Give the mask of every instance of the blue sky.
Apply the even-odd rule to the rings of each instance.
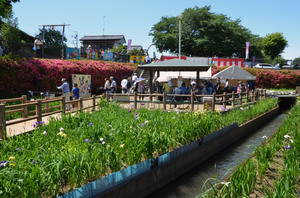
[[[66,36],[68,40],[68,46],[74,47],[72,35],[75,35],[74,31],[78,31],[79,39],[86,35],[103,35],[103,16],[105,16],[104,25],[104,34],[123,34],[126,40],[132,39],[132,45],[142,45],[145,49],[152,44],[152,37],[148,36],[153,25],[159,21],[162,16],[175,16],[184,11],[185,8],[210,6],[212,12],[224,14],[233,19],[242,19],[241,24],[251,30],[253,34],[264,36],[269,33],[280,32],[288,41],[288,46],[282,55],[286,59],[293,59],[300,56],[300,27],[298,23],[300,18],[299,12],[300,4],[300,0],[253,0],[249,1],[239,0],[157,0],[148,1],[142,0],[114,0],[110,1],[96,0],[87,0],[83,1],[75,0],[21,0],[13,5],[14,16],[18,18],[20,29],[34,36],[38,33],[39,25],[54,24],[72,24],[66,28]],[[150,52],[155,51],[155,47],[151,47]],[[57,28],[57,30],[62,30],[62,28]]]

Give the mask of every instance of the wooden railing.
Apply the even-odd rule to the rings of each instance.
[[[189,95],[177,94],[165,94],[167,93],[159,94],[140,94],[136,93],[130,94],[115,94],[107,93],[106,96],[107,100],[111,102],[113,100],[123,102],[131,103],[133,109],[137,109],[147,104],[153,107],[157,106],[163,110],[167,110],[167,105],[188,105],[188,110],[195,111],[195,106],[199,105],[203,105],[207,104],[213,112],[216,108],[216,105],[222,105],[225,109],[229,104],[233,107],[251,103],[255,102],[263,98],[266,98],[266,90],[259,89],[255,91],[239,93],[231,92],[233,93],[228,93],[208,95],[200,95],[193,93]],[[177,101],[172,99],[176,98],[174,97],[181,98],[188,98],[185,100]],[[142,97],[144,99],[138,99]]]
[[[67,102],[66,101],[64,96],[52,98],[39,99],[34,101],[27,101],[27,97],[28,96],[24,95],[20,98],[4,99],[0,99],[0,139],[6,138],[6,133],[3,132],[6,131],[6,127],[11,125],[16,124],[27,121],[36,119],[37,123],[40,124],[42,120],[42,117],[51,115],[59,113],[65,114],[67,112],[73,112],[78,111],[76,110],[66,110],[66,105],[69,104],[71,105],[77,102],[78,110],[80,112],[84,110],[89,109],[95,110],[95,108],[100,104],[96,104],[96,99],[101,97],[93,95],[92,97],[84,98],[80,98],[76,100],[72,100]],[[7,121],[6,120],[6,114],[16,113],[17,112],[22,112],[22,116],[23,117]],[[88,100],[92,100],[92,106],[83,107],[83,102]],[[5,106],[5,103],[12,102],[19,102],[23,102],[20,104]],[[50,103],[56,102],[59,101],[60,105],[50,107]],[[35,106],[35,110],[31,111],[28,111],[28,107]],[[43,104],[45,104],[45,108],[43,108]]]
[[[230,93],[207,95],[200,95],[193,93],[189,95],[179,95],[162,93],[164,94],[139,94],[135,92],[134,94],[114,94],[106,93],[107,102],[119,101],[118,97],[126,97],[126,101],[121,101],[124,102],[131,103],[133,109],[137,109],[146,104],[152,105],[152,107],[160,109],[167,110],[167,104],[176,106],[179,105],[188,105],[189,111],[194,111],[196,106],[202,105],[210,108],[205,110],[215,111],[217,105],[222,105],[224,108],[231,103],[231,107],[239,106],[252,103],[266,97],[266,90],[256,90],[256,91],[237,93],[234,92]],[[79,113],[87,109],[95,110],[99,104],[96,104],[96,99],[102,97],[93,95],[92,97],[84,98],[80,98],[76,100],[66,101],[64,96],[53,98],[40,99],[33,101],[27,101],[27,97],[25,95],[19,98],[7,99],[0,100],[0,103],[4,103],[17,101],[21,101],[21,104],[6,106],[4,104],[0,104],[0,139],[6,138],[6,127],[15,124],[36,119],[38,124],[42,122],[42,117],[59,113],[64,114],[67,112],[75,112],[76,110],[66,111],[66,105],[77,103]],[[22,112],[22,118],[6,121],[5,114],[16,113],[17,112]],[[83,101],[87,101],[92,99],[92,106],[83,107]],[[172,99],[175,97],[182,97],[187,98],[187,100],[181,101],[176,101]],[[60,101],[60,105],[50,107],[49,103]],[[34,111],[28,111],[28,106],[34,106],[36,107]],[[137,98],[149,98],[146,100],[140,100]],[[45,108],[43,108],[43,104],[45,104]]]

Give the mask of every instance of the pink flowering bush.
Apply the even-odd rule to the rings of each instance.
[[[243,68],[251,74],[255,76],[256,76],[256,86],[262,88],[290,88],[294,89],[296,85],[300,83],[300,71],[298,70],[271,70],[263,69],[247,68]],[[213,75],[229,67],[212,67],[212,75]]]
[[[123,77],[131,75],[136,68],[133,64],[128,64],[122,63],[101,61],[85,60],[71,60],[49,59],[22,59],[16,60],[5,58],[0,58],[0,90],[1,96],[15,96],[25,94],[30,90],[35,91],[49,91],[54,92],[58,91],[56,86],[61,85],[61,79],[65,77],[70,84],[72,81],[71,74],[90,74],[92,77],[92,91],[99,87],[103,87],[104,83],[104,78],[108,78],[113,75],[119,85]]]

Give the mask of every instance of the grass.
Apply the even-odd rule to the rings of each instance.
[[[52,197],[81,186],[89,182],[142,161],[165,153],[221,128],[229,125],[236,121],[240,124],[249,120],[277,106],[277,99],[272,98],[258,102],[256,105],[233,110],[224,115],[218,112],[179,112],[175,111],[169,112],[158,110],[151,111],[147,109],[134,110],[121,108],[117,103],[108,105],[106,100],[101,101],[101,109],[94,112],[85,112],[72,116],[68,113],[59,120],[51,119],[48,125],[43,125],[35,130],[33,134],[27,134],[6,139],[1,144],[0,159],[2,163],[0,170],[0,197]]]

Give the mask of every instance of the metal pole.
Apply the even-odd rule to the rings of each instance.
[[[181,59],[181,18],[179,18],[179,59]]]
[[[62,46],[62,59],[64,59],[64,45],[63,47],[64,39],[65,27],[65,23],[63,26],[62,40],[62,44],[61,42]]]

